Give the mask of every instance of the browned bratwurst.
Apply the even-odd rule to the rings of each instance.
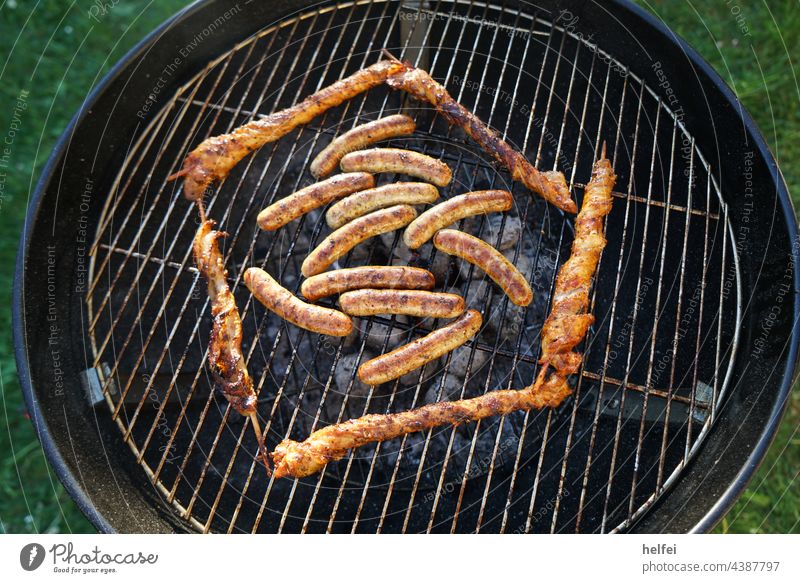
[[[375,183],[371,174],[361,172],[338,174],[326,180],[308,186],[277,201],[260,212],[257,217],[257,222],[260,228],[269,231],[276,230],[294,220],[315,209],[347,196],[355,192],[374,187]]]
[[[257,268],[248,268],[244,274],[244,282],[255,298],[270,310],[287,321],[299,327],[316,333],[334,336],[346,336],[352,331],[353,325],[351,318],[336,310],[305,303],[281,285],[264,270]]]
[[[332,229],[338,228],[352,220],[375,210],[399,204],[406,204],[413,205],[431,203],[439,198],[438,188],[430,184],[417,182],[397,182],[358,192],[347,197],[330,207],[326,214],[326,221]]]
[[[341,160],[347,153],[364,148],[379,141],[412,134],[416,128],[414,120],[405,114],[387,116],[355,127],[336,138],[315,157],[310,166],[311,174],[318,178],[326,176],[335,170]]]
[[[425,336],[385,354],[363,363],[358,370],[359,379],[366,384],[377,385],[388,382],[400,377],[433,361],[464,344],[478,332],[482,323],[482,317],[478,311],[470,309],[456,320],[441,328],[435,330]]]
[[[301,268],[302,273],[306,278],[321,273],[337,260],[360,243],[372,237],[404,227],[414,219],[417,214],[413,207],[406,205],[399,205],[377,211],[356,219],[330,234],[309,254],[303,262]]]
[[[431,290],[435,285],[435,278],[433,274],[425,269],[403,266],[364,266],[359,267],[340,269],[316,275],[305,280],[301,287],[302,294],[311,301],[352,290],[365,288],[376,289],[386,288]]]
[[[341,309],[347,314],[361,317],[382,314],[396,314],[424,318],[428,317],[437,318],[454,318],[463,313],[466,307],[464,298],[454,294],[415,290],[398,290],[361,289],[347,292],[341,295],[339,301]]]
[[[529,305],[533,297],[532,289],[523,275],[502,253],[481,239],[460,231],[446,229],[438,232],[434,237],[434,246],[442,252],[459,257],[475,265],[485,272],[507,295],[514,304],[521,306]]]
[[[393,148],[374,148],[374,149],[352,152],[344,156],[341,161],[341,169],[346,172],[360,171],[374,173],[393,173],[413,176],[442,187],[448,185],[452,178],[452,173],[449,167],[444,162],[418,152]]]
[[[485,190],[471,192],[456,196],[441,203],[425,211],[406,228],[403,237],[405,244],[412,249],[416,249],[431,239],[437,231],[461,219],[478,214],[507,211],[513,207],[513,199],[510,192],[501,190]]]
[[[265,117],[248,122],[229,133],[206,139],[189,154],[184,161],[182,170],[169,178],[184,176],[184,196],[191,201],[201,200],[206,188],[216,181],[222,180],[239,161],[265,144],[279,139],[297,127],[308,123],[317,116],[363,92],[384,82],[389,76],[405,70],[406,65],[394,60],[384,60],[357,72],[322,89],[289,108],[275,112]]]

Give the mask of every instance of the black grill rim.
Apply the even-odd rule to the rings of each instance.
[[[122,515],[106,501],[89,494],[84,475],[80,481],[68,460],[69,437],[52,432],[50,420],[40,402],[48,399],[44,388],[34,388],[26,313],[26,277],[32,277],[27,267],[34,244],[34,233],[48,190],[58,186],[72,137],[115,83],[127,84],[126,76],[134,75],[157,41],[193,20],[214,12],[214,0],[199,0],[168,20],[139,43],[115,65],[91,93],[59,139],[43,170],[31,198],[18,252],[13,289],[12,326],[18,374],[27,407],[46,456],[64,486],[93,525],[103,532],[129,531],[134,523],[137,530],[151,531],[187,530],[153,503],[153,493],[146,494],[134,483],[142,480],[125,475],[132,483],[122,485],[131,496],[126,499],[133,509],[143,513],[135,522]],[[766,381],[777,386],[763,428],[754,430],[755,444],[736,472],[724,492],[707,503],[698,519],[696,508],[692,515],[665,522],[660,509],[667,512],[681,506],[674,501],[686,481],[684,477],[632,527],[633,532],[661,530],[672,525],[671,531],[703,532],[711,529],[723,516],[741,494],[758,467],[773,440],[788,402],[788,397],[796,371],[800,333],[797,323],[800,318],[800,270],[794,269],[794,288],[791,331],[781,356]],[[642,34],[649,46],[686,59],[704,90],[717,92],[714,96],[738,114],[752,149],[758,153],[757,161],[768,165],[770,183],[760,185],[768,192],[775,192],[780,209],[778,218],[789,236],[796,236],[798,229],[793,206],[785,183],[759,129],[733,93],[709,64],[684,41],[648,12],[626,0],[614,0],[609,7],[592,6],[623,25],[630,22],[648,26],[653,34]],[[190,68],[203,63],[215,54],[214,42],[208,39],[203,55],[186,61]],[[715,468],[706,472],[717,479],[732,475],[731,468]],[[800,264],[800,250],[794,244],[789,252],[794,265]],[[582,2],[558,2],[558,8],[582,9]],[[683,472],[688,473],[700,463],[702,451]],[[662,61],[666,67],[684,67],[678,57],[670,62]],[[615,53],[614,42],[602,44],[604,49]],[[245,35],[260,28],[238,19],[244,27],[254,28]],[[227,36],[216,40],[228,47],[231,36]],[[285,17],[299,9],[296,5],[286,9]],[[293,3],[282,0],[272,4],[287,6]],[[719,427],[712,427],[712,434],[718,432]]]

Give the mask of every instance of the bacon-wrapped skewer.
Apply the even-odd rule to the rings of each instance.
[[[255,432],[262,458],[269,473],[270,467],[264,447],[262,434],[256,411],[256,397],[252,380],[248,372],[241,349],[242,333],[242,323],[233,295],[227,283],[227,275],[217,241],[224,233],[214,230],[215,222],[205,218],[204,210],[200,206],[200,214],[203,219],[194,239],[193,246],[194,257],[197,268],[207,281],[213,322],[208,351],[208,362],[215,382],[232,407],[241,414],[250,418]]]
[[[385,415],[370,415],[326,427],[315,432],[304,441],[283,440],[272,453],[276,477],[303,477],[318,472],[328,463],[340,459],[351,449],[443,425],[453,425],[517,411],[559,406],[570,393],[566,377],[576,371],[583,357],[572,350],[584,337],[594,317],[587,313],[589,288],[601,253],[606,243],[603,233],[604,218],[611,209],[611,193],[615,180],[613,169],[605,156],[605,147],[601,158],[594,166],[592,179],[586,188],[582,208],[576,219],[575,236],[571,256],[558,273],[552,311],[542,329],[542,369],[534,384],[522,390],[497,390],[472,399],[436,403],[405,412]]]
[[[208,138],[199,145],[185,158],[181,172],[171,175],[170,179],[184,177],[184,196],[189,200],[196,201],[201,199],[207,187],[214,182],[224,179],[233,167],[246,156],[266,144],[277,140],[299,126],[306,124],[319,115],[369,89],[383,83],[389,76],[403,71],[406,67],[400,61],[384,60],[359,71],[320,90],[293,106],[273,113],[263,118],[251,121],[237,128],[230,133]]]
[[[543,391],[548,394],[561,395],[561,401],[572,392],[567,383],[568,376],[577,372],[582,362],[582,355],[573,350],[584,338],[589,327],[594,321],[594,316],[588,312],[590,288],[600,255],[606,244],[603,232],[604,218],[610,211],[612,204],[612,191],[616,177],[610,163],[605,157],[605,144],[601,157],[595,164],[590,182],[586,186],[581,210],[575,221],[575,235],[570,256],[558,272],[550,314],[544,323],[541,334],[542,355],[539,362],[542,366],[534,384],[529,387],[533,392]]]
[[[486,151],[494,157],[510,171],[513,179],[520,182],[557,207],[567,212],[575,213],[577,208],[572,198],[563,173],[553,171],[541,172],[530,164],[524,156],[513,148],[478,118],[454,99],[441,84],[437,82],[425,71],[406,64],[404,70],[388,78],[386,82],[392,88],[404,90],[419,99],[430,103],[441,113],[448,122],[459,126]]]

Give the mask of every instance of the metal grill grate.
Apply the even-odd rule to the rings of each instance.
[[[669,486],[702,442],[724,392],[738,339],[730,315],[739,312],[739,276],[727,212],[709,167],[680,120],[638,77],[597,47],[553,22],[553,15],[529,14],[479,2],[394,2],[371,0],[324,6],[273,25],[212,62],[174,95],[131,147],[117,175],[94,242],[87,302],[94,361],[109,409],[138,462],[173,509],[198,530],[230,532],[594,532],[626,529]],[[210,319],[204,285],[190,259],[197,212],[166,179],[196,144],[262,114],[281,109],[341,77],[376,61],[382,48],[429,71],[459,100],[541,167],[564,170],[579,200],[600,143],[607,141],[619,179],[591,304],[597,320],[586,341],[584,363],[573,398],[557,410],[516,414],[458,428],[442,428],[359,450],[315,476],[301,480],[268,480],[254,460],[257,445],[248,424],[213,393],[204,362]],[[431,111],[382,86],[340,107],[245,160],[207,202],[209,214],[229,233],[223,250],[244,325],[244,348],[259,397],[258,409],[270,448],[283,438],[302,439],[317,427],[367,413],[399,411],[431,401],[473,396],[498,388],[520,388],[534,379],[541,329],[558,267],[570,252],[572,221],[510,181],[478,148]],[[512,189],[517,203],[511,215],[467,221],[459,226],[510,245],[507,254],[530,280],[536,299],[525,311],[514,306],[477,274],[427,248],[411,256],[396,232],[352,251],[339,266],[380,262],[429,266],[483,313],[486,326],[476,340],[445,359],[384,387],[362,387],[354,374],[358,362],[423,333],[438,324],[376,317],[359,320],[357,334],[342,340],[317,336],[287,325],[253,301],[240,279],[245,267],[259,264],[292,290],[299,289],[301,261],[325,234],[321,212],[315,212],[273,234],[257,230],[254,217],[262,207],[309,182],[308,162],[335,135],[367,120],[400,111],[416,117],[418,133],[393,144],[429,153],[450,163],[455,179],[442,196],[491,187]]]

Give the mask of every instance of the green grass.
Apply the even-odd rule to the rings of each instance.
[[[88,17],[93,2],[85,0],[70,4],[61,0],[0,0],[0,75],[0,139],[11,124],[15,101],[21,90],[28,90],[27,107],[20,117],[20,128],[13,140],[0,216],[0,305],[9,306],[14,261],[29,194],[54,143],[90,89],[123,53],[155,26],[186,3],[176,0],[104,2],[111,9],[97,22]],[[757,120],[780,164],[792,192],[800,196],[800,98],[794,66],[786,55],[800,56],[800,6],[797,1],[746,2],[690,2],[665,0],[644,4],[703,54],[736,92]],[[24,411],[13,359],[9,309],[0,310],[0,388],[2,423],[0,430],[0,532],[92,532],[92,528],[65,493],[47,464]],[[800,467],[800,399],[796,391],[775,443],[748,490],[717,529],[721,532],[800,532],[800,490],[797,486]],[[732,11],[735,4],[751,35],[745,37]]]

